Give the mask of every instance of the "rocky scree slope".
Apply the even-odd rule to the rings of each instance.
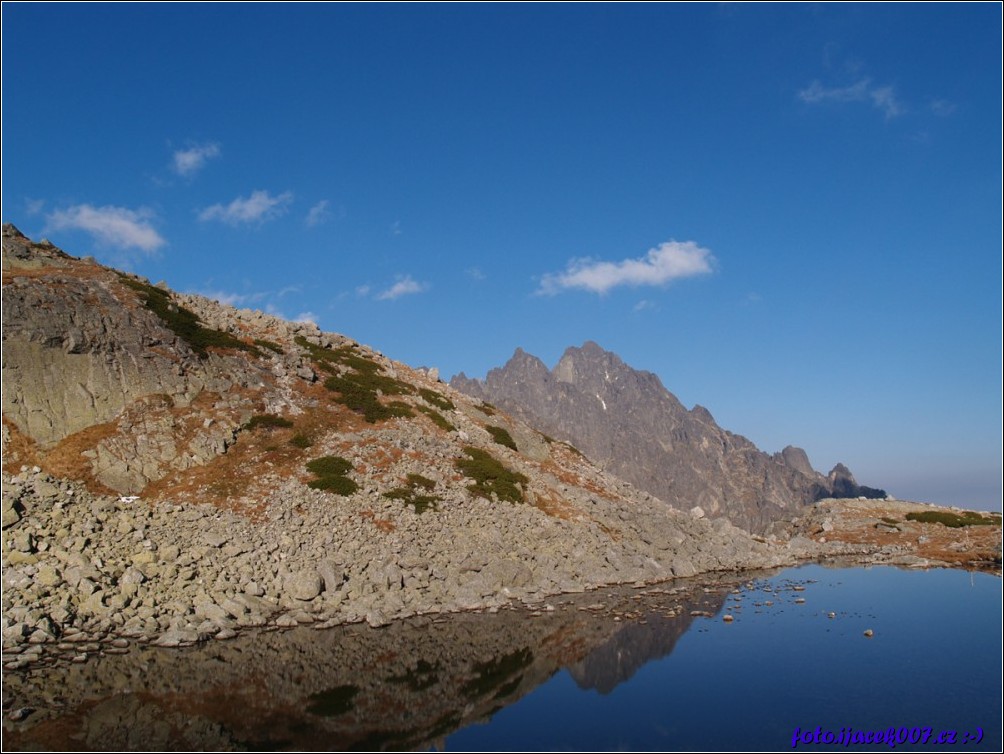
[[[23,667],[52,651],[77,660],[135,639],[170,646],[230,636],[244,626],[367,622],[376,626],[401,616],[493,606],[606,584],[686,576],[713,570],[783,565],[814,554],[752,537],[723,519],[708,520],[685,514],[595,467],[575,450],[439,382],[428,371],[411,369],[340,335],[169,290],[26,238],[12,226],[3,227],[3,639],[6,667]]]
[[[505,366],[489,371],[485,380],[469,379],[462,372],[450,381],[451,386],[473,397],[488,401],[544,432],[570,442],[605,469],[684,511],[697,506],[711,516],[724,516],[737,526],[761,533],[771,522],[797,515],[806,504],[829,497],[885,497],[885,491],[859,486],[847,468],[840,463],[825,477],[813,469],[804,450],[790,446],[774,456],[761,451],[747,439],[719,427],[708,410],[699,405],[688,411],[654,374],[629,368],[618,356],[589,341],[580,348],[568,348],[552,371],[538,358],[518,349]]]

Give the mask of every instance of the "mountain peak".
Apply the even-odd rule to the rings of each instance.
[[[695,405],[689,412],[653,373],[633,369],[618,356],[588,339],[581,347],[569,347],[549,374],[541,361],[519,349],[504,369],[491,370],[488,379],[471,393],[517,415],[547,433],[570,441],[588,456],[631,483],[686,511],[697,505],[710,514],[728,517],[734,524],[761,531],[774,520],[789,518],[807,503],[835,494],[857,496],[859,488],[845,469],[826,478],[814,471],[804,450],[791,446],[773,457],[759,450],[748,440],[720,428],[706,407]],[[462,391],[470,389],[459,380],[450,384]]]

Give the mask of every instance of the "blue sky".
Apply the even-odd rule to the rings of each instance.
[[[1001,508],[1001,8],[1000,4],[836,5],[385,5],[19,4],[3,4],[3,218],[31,236],[192,292],[293,318],[306,317],[408,363],[481,377],[520,346],[553,365],[566,347],[591,339],[659,377],[685,404],[709,407],[720,424],[773,452],[790,443],[805,447],[817,469],[847,462],[860,481],[908,498]]]

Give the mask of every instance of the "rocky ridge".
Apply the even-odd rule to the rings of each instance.
[[[725,516],[735,525],[760,533],[772,522],[798,514],[805,505],[829,497],[885,497],[885,491],[859,486],[848,469],[839,463],[826,477],[813,469],[804,450],[791,446],[772,456],[761,451],[749,440],[719,427],[709,411],[698,404],[688,411],[654,374],[629,368],[618,356],[589,341],[580,348],[568,348],[552,371],[538,358],[518,349],[504,367],[490,370],[484,380],[472,379],[461,373],[449,381],[453,387],[473,397],[488,401],[558,439],[569,441],[605,469],[684,511],[697,506],[711,516]]]
[[[375,626],[409,615],[489,607],[612,583],[651,581],[715,570],[780,565],[802,555],[751,537],[727,522],[684,514],[594,467],[574,450],[436,381],[428,371],[413,370],[339,335],[166,289],[27,239],[11,226],[4,227],[3,433],[4,646],[9,666],[21,666],[51,649],[81,657],[111,637],[171,646],[230,636],[244,626],[367,622]],[[306,468],[311,461],[334,456],[347,469],[334,492]]]

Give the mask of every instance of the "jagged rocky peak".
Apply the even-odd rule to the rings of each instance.
[[[490,371],[486,379],[490,379],[501,376],[503,371],[509,379],[522,380],[548,380],[551,375],[545,364],[537,357],[526,352],[521,348],[517,348],[503,369],[494,369]]]
[[[804,449],[790,445],[788,445],[781,451],[780,455],[785,465],[809,477],[814,477],[819,474],[813,468]]]
[[[483,382],[462,376],[450,382],[456,388],[501,407],[549,434],[572,443],[594,461],[670,504],[685,510],[698,506],[711,515],[728,517],[734,524],[760,531],[775,520],[792,517],[806,504],[838,492],[845,496],[861,494],[853,478],[841,472],[827,479],[813,469],[804,450],[790,446],[780,453],[768,456],[745,438],[722,429],[703,405],[687,410],[653,373],[630,368],[620,357],[589,340],[580,347],[569,347],[550,373],[539,359],[519,350],[503,368],[491,370]]]

